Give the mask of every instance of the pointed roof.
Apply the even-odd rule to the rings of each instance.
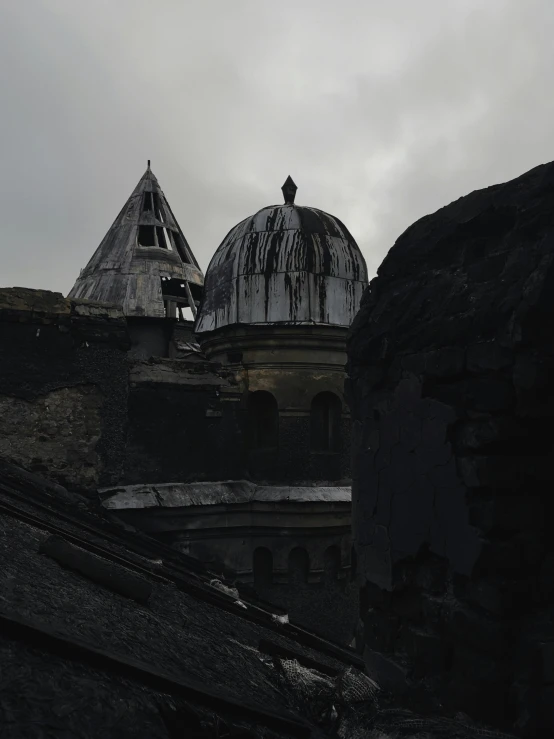
[[[149,159],[147,169],[86,267],[82,271],[68,297],[118,304],[126,316],[166,317],[166,301],[191,307],[194,315],[201,295],[204,278],[192,251],[151,168]]]

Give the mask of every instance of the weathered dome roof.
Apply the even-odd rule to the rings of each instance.
[[[233,324],[277,323],[282,324],[326,324],[349,327],[358,309],[363,291],[367,284],[367,268],[359,247],[345,226],[335,217],[314,208],[295,205],[293,201],[296,188],[290,179],[283,187],[287,203],[264,208],[235,226],[225,238],[213,257],[206,273],[203,299],[197,322],[196,333],[208,332]]]

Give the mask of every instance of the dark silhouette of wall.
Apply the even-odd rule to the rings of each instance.
[[[412,225],[396,242],[370,285],[350,333],[348,394],[353,420],[353,525],[366,660],[371,674],[398,691],[421,691],[436,708],[459,711],[530,738],[554,732],[554,626],[554,517],[549,502],[554,471],[554,164],[547,164],[505,184],[472,193]]]

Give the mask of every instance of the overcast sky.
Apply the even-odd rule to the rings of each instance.
[[[203,270],[230,227],[265,205],[281,202],[280,187],[289,173],[298,184],[297,202],[329,211],[345,222],[360,245],[372,276],[397,237],[415,220],[474,189],[508,180],[539,164],[554,159],[554,0],[217,0],[0,0],[0,189],[0,286],[22,286],[68,292],[144,171],[148,159]]]

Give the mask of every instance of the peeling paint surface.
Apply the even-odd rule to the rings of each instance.
[[[359,306],[362,294],[367,284],[367,270],[364,259],[355,241],[344,225],[335,217],[313,208],[287,204],[264,208],[232,229],[219,247],[207,270],[203,302],[196,328],[198,334],[233,324],[279,323],[302,323],[350,326]]]
[[[161,507],[178,507],[265,502],[275,503],[288,501],[305,503],[312,502],[337,503],[351,502],[351,488],[344,486],[340,487],[308,486],[297,487],[283,486],[259,486],[246,481],[235,482],[171,483],[156,485],[131,485],[114,488],[106,488],[99,491],[104,501],[104,508],[115,509]]]
[[[162,279],[183,281],[191,285],[197,297],[204,281],[201,270],[175,218],[154,174],[148,169],[138,184],[87,265],[82,271],[68,297],[89,300],[121,306],[126,316],[145,316],[159,318],[165,317],[164,298],[162,292]],[[139,234],[142,227],[151,229],[153,240],[161,239],[170,246],[166,249],[159,245],[139,245]],[[146,211],[145,202],[152,209]]]

